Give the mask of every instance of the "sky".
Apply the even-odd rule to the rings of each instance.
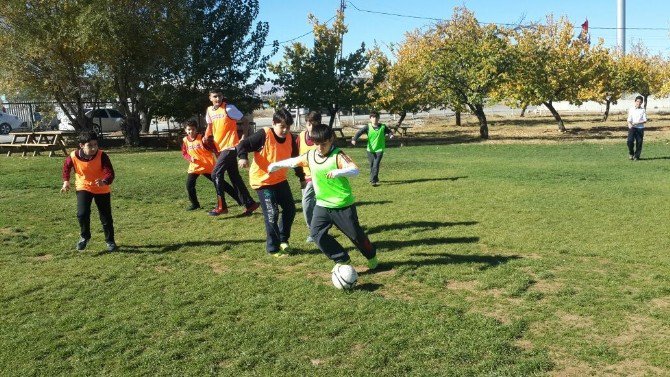
[[[592,43],[603,37],[605,47],[615,47],[617,43],[617,0],[517,0],[465,0],[461,1],[441,0],[346,0],[345,19],[349,31],[344,37],[344,53],[353,52],[363,41],[369,49],[376,43],[388,52],[385,46],[391,43],[401,43],[406,32],[418,29],[425,30],[436,22],[429,18],[450,19],[455,6],[464,6],[474,12],[479,22],[512,24],[542,22],[549,13],[556,17],[565,16],[578,28],[588,18]],[[260,0],[259,14],[256,20],[269,22],[268,44],[275,39],[282,43],[308,33],[294,40],[311,47],[313,37],[307,15],[312,12],[322,23],[333,17],[340,4],[340,0]],[[626,2],[626,50],[629,51],[633,43],[643,42],[652,54],[661,54],[666,57],[670,56],[670,0],[632,1]],[[281,59],[283,47],[271,60],[276,61]],[[401,14],[405,17],[379,13]],[[292,42],[281,45],[290,46]]]

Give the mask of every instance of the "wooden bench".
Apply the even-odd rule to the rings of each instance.
[[[345,136],[343,132],[343,127],[332,127],[333,132],[336,134],[339,132],[341,138],[345,138]]]
[[[0,148],[7,149],[8,158],[12,153],[21,152],[24,158],[28,152],[33,152],[33,157],[43,152],[49,151],[49,157],[54,156],[56,151],[61,150],[66,157],[67,155],[66,147],[68,138],[76,133],[64,131],[45,131],[41,132],[22,132],[12,133],[13,138],[10,144],[0,144]]]
[[[413,126],[401,125],[403,126],[396,127],[395,130],[397,132],[402,136],[404,137],[407,135],[407,131],[413,128]]]

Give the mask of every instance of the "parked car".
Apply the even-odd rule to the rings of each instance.
[[[27,123],[16,116],[9,114],[5,112],[0,112],[0,134],[7,134],[13,130],[21,128],[27,128]]]
[[[92,119],[93,125],[93,130],[99,133],[106,133],[120,131],[121,127],[125,120],[124,116],[118,110],[107,108],[102,109],[95,109],[86,111],[84,115]],[[74,130],[74,128],[64,114],[59,114],[60,123],[58,127],[61,130]]]

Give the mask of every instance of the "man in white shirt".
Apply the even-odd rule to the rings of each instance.
[[[638,95],[635,99],[635,106],[629,109],[628,117],[627,121],[629,130],[627,140],[627,144],[629,151],[629,160],[639,160],[642,148],[644,133],[644,126],[647,121],[646,113],[644,107],[642,109],[643,97]]]

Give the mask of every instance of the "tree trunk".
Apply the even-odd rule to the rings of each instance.
[[[564,132],[566,131],[564,124],[560,115],[553,106],[552,101],[548,101],[543,103],[548,109],[554,117],[555,119],[558,123],[558,127],[559,131]]]
[[[456,126],[461,126],[461,113],[460,111],[456,111],[455,114],[455,120]]]
[[[477,104],[475,105],[470,105],[470,107],[473,112],[477,117],[479,122],[480,128],[480,137],[485,140],[489,138],[489,132],[486,117],[482,105]]]
[[[609,114],[611,101],[610,98],[607,98],[606,101],[606,107],[604,115],[602,120],[603,122],[607,121]]]
[[[520,116],[521,117],[525,117],[525,113],[527,109],[528,105],[529,104],[524,104],[521,111]]]
[[[644,102],[644,106],[643,106],[645,111],[646,111],[648,102],[648,98],[649,94],[643,94]]]
[[[334,124],[337,115],[338,109],[339,108],[331,107],[328,109],[330,117],[329,126],[332,128]]]
[[[400,117],[395,128],[396,128],[396,131],[402,124],[402,123],[406,117],[407,113],[407,112],[403,110],[399,113]]]
[[[135,147],[139,145],[139,136],[141,128],[141,123],[138,115],[133,114],[128,116],[125,123],[124,132],[125,142],[127,146]]]

